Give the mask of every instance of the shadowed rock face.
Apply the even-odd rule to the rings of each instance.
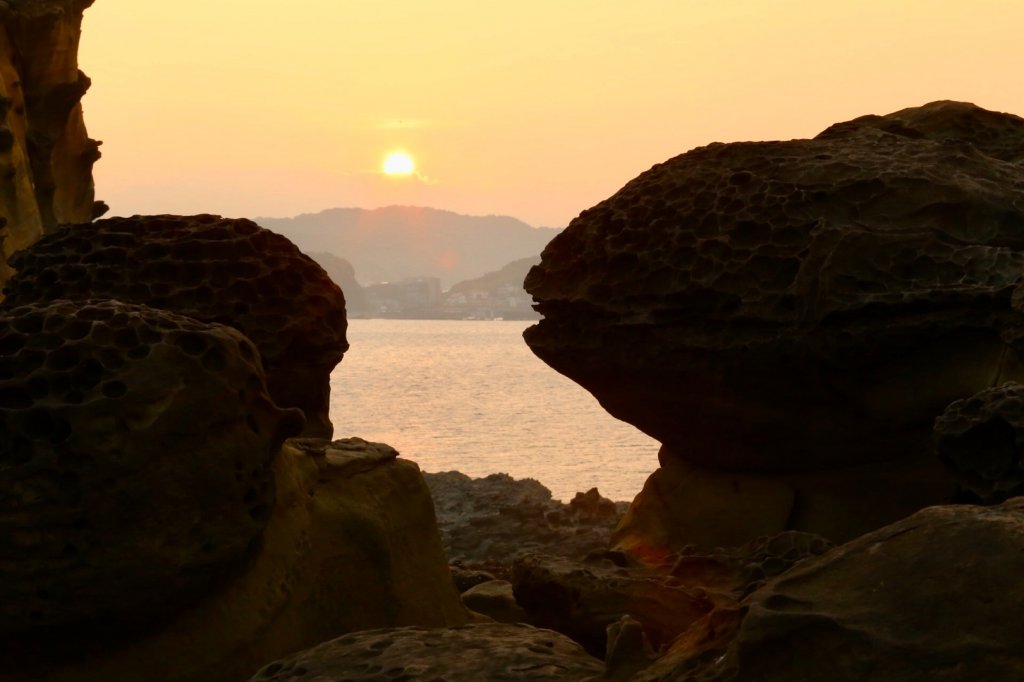
[[[1024,493],[1024,386],[1013,382],[984,390],[969,398],[953,402],[935,422],[934,428],[937,447],[942,458],[954,475],[963,501],[987,504],[995,504]]]
[[[813,558],[809,558],[756,591],[747,600],[738,631],[727,648],[695,657],[676,650],[634,679],[638,681],[671,680],[714,681],[753,680],[798,682],[824,680],[851,681],[1016,680],[1024,676],[1024,658],[1020,646],[1024,625],[1015,606],[1021,602],[1020,575],[1024,565],[1024,500],[1017,498],[997,507],[952,506],[931,508]]]
[[[243,332],[256,344],[263,362],[270,394],[280,407],[300,407],[308,418],[304,436],[329,437],[333,431],[329,418],[329,375],[348,348],[344,295],[320,267],[285,238],[246,220],[205,215],[189,217],[167,216],[116,218],[67,227],[45,238],[26,251],[16,254],[10,261],[18,274],[4,287],[8,305],[57,299],[114,298],[172,311],[203,321],[229,325]]]
[[[117,632],[138,623],[153,623],[199,598],[245,557],[266,524],[275,499],[271,463],[285,438],[299,433],[302,418],[297,410],[279,410],[269,399],[255,346],[233,328],[206,324],[163,311],[111,301],[83,302],[56,301],[0,310],[0,522],[0,630],[9,646],[11,634],[69,625]]]
[[[557,633],[520,624],[495,624],[470,625],[445,629],[402,628],[355,633],[341,637],[267,666],[253,677],[249,682],[288,682],[311,679],[379,680],[383,679],[442,680],[448,682],[574,680],[594,679],[604,671],[598,660],[587,655],[578,644]]]
[[[0,173],[5,178],[0,193],[0,233],[3,259],[27,246],[62,222],[87,222],[103,212],[106,206],[94,202],[92,167],[100,155],[97,142],[87,137],[80,101],[91,82],[77,67],[77,56],[83,11],[92,4],[92,0],[9,0],[0,7]],[[0,283],[9,275],[5,267],[0,267]]]
[[[813,140],[708,145],[655,166],[607,200],[584,212],[551,242],[525,282],[545,319],[524,334],[537,356],[591,391],[608,411],[664,442],[663,452],[701,466],[757,472],[815,471],[897,459],[929,449],[931,420],[951,401],[1023,373],[1018,358],[1022,295],[1014,295],[1024,269],[1024,167],[1020,166],[1024,120],[965,104],[944,102],[835,126]]]

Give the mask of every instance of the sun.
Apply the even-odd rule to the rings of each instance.
[[[402,151],[396,151],[389,154],[383,161],[383,173],[390,176],[402,176],[412,174],[415,170],[415,165],[413,159],[406,153]]]

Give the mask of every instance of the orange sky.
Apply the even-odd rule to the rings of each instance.
[[[90,134],[104,141],[104,157],[96,166],[97,193],[117,214],[214,212],[234,216],[288,216],[337,206],[426,205],[463,212],[511,214],[535,225],[561,226],[653,164],[707,142],[808,137],[836,121],[867,113],[884,113],[938,99],[960,99],[1024,116],[1023,0],[529,0],[495,3],[472,0],[304,0],[295,4],[265,0],[99,0],[86,14],[80,64],[94,83],[84,102]],[[385,154],[400,147],[416,158],[420,177],[396,179],[378,173]]]

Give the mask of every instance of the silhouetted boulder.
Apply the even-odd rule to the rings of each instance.
[[[285,438],[298,434],[303,422],[299,411],[277,409],[268,396],[256,348],[233,328],[203,323],[167,312],[113,301],[58,301],[0,309],[0,532],[0,631],[9,645],[12,635],[74,625],[86,633],[123,632],[144,623],[148,627],[201,598],[249,555],[268,520],[276,498],[271,463]]]
[[[347,349],[345,303],[341,290],[331,281],[322,268],[283,237],[262,228],[249,220],[202,216],[136,216],[68,226],[14,256],[10,262],[17,272],[4,289],[9,305],[58,299],[111,298],[168,310],[206,322],[225,324],[240,330],[258,346],[271,396],[280,407],[300,407],[307,417],[306,436],[331,437],[333,430],[329,418],[329,375]]]
[[[947,497],[945,475],[932,453],[931,424],[949,403],[999,382],[1024,378],[1020,357],[1021,297],[1017,292],[1024,266],[1024,167],[1018,163],[1024,119],[963,104],[943,102],[832,127],[813,140],[708,145],[657,165],[578,218],[549,245],[525,282],[545,318],[524,335],[536,355],[592,392],[608,411],[662,441],[661,464],[681,463],[711,477],[754,477],[777,490],[772,499],[793,498],[780,527],[823,532],[841,541]],[[830,515],[841,515],[844,504],[886,510],[858,523],[856,511],[829,521],[803,503],[830,474],[838,489],[817,488]],[[742,540],[765,531],[740,525],[726,530]],[[820,476],[810,488],[800,475]],[[846,475],[859,480],[858,486],[843,486]]]

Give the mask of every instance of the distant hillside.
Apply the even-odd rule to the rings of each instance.
[[[345,259],[329,253],[317,252],[306,253],[323,268],[328,275],[343,291],[346,301],[346,309],[348,313],[362,313],[366,307],[365,297],[361,287],[356,279],[353,266]]]
[[[514,287],[518,290],[523,290],[523,285],[527,272],[541,260],[539,255],[516,260],[496,271],[488,273],[480,277],[459,282],[451,287],[449,294],[460,293],[467,293],[473,291],[495,291],[508,287]]]
[[[289,238],[305,252],[326,252],[343,258],[351,263],[361,284],[423,276],[440,278],[442,288],[499,269],[513,259],[536,256],[560,230],[550,228],[534,228],[519,220],[504,216],[468,216],[430,208],[397,206],[371,210],[342,207],[285,219],[257,218],[256,222]]]
[[[490,319],[497,318],[527,320],[540,318],[532,306],[532,297],[525,291],[523,284],[526,274],[532,266],[540,262],[540,256],[536,255],[511,262],[498,270],[470,280],[465,280],[454,285],[445,295],[442,308],[447,316],[478,319]]]

